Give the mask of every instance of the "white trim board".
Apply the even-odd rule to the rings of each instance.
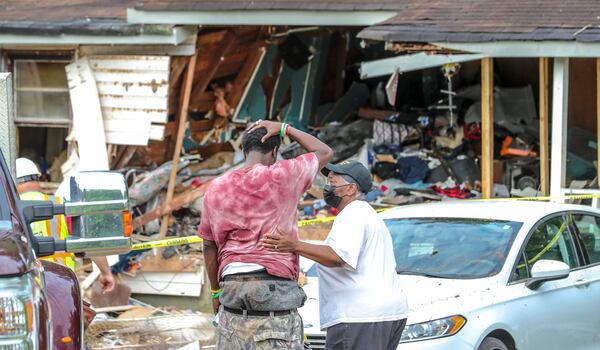
[[[196,33],[196,28],[191,29],[186,27],[175,27],[170,35],[143,34],[126,36],[87,35],[69,34],[64,34],[52,36],[50,35],[35,35],[13,34],[0,34],[0,45],[77,45],[81,44],[94,45],[125,45],[129,44],[142,45],[178,45],[185,41],[187,37]]]
[[[307,25],[330,26],[370,26],[384,21],[396,15],[398,11],[318,11],[296,10],[228,10],[206,11],[148,11],[133,9],[127,9],[127,19],[129,23],[152,24],[206,25],[279,25],[292,26]]]
[[[473,53],[479,53],[490,57],[499,58],[505,57],[511,58],[550,57],[600,57],[600,42],[557,41],[497,41],[493,42],[466,42],[462,43],[450,42],[436,42],[431,44],[442,47],[455,50]]]

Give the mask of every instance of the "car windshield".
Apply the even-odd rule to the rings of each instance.
[[[414,218],[412,219],[392,219],[386,220],[386,224],[392,236],[398,273],[420,275],[431,277],[459,279],[471,279],[487,277],[495,275],[501,270],[511,246],[522,224],[521,222],[450,218]]]

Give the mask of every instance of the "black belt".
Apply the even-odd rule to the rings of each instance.
[[[260,271],[255,271],[243,273],[233,274],[225,276],[221,279],[224,281],[251,281],[255,280],[278,281],[293,281],[290,279],[271,275],[266,272],[266,270],[262,270]]]
[[[228,312],[231,313],[239,315],[244,315],[244,313],[248,316],[262,316],[264,317],[273,315],[274,316],[280,316],[287,315],[291,314],[291,310],[275,311],[257,311],[251,310],[235,309],[224,306],[223,305],[223,309]]]

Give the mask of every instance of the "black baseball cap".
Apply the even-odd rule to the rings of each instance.
[[[372,182],[373,183],[371,175],[369,171],[362,163],[352,160],[344,161],[338,164],[333,164],[331,163],[327,165],[322,169],[322,173],[326,176],[332,171],[336,174],[350,176],[358,186],[361,192],[366,193],[370,192],[372,188]]]

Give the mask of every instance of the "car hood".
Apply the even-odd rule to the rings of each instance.
[[[398,291],[405,294],[409,306],[408,317],[409,324],[424,322],[436,319],[459,314],[464,315],[477,308],[504,300],[497,279],[493,277],[469,280],[443,279],[420,276],[399,275],[402,290]],[[304,323],[305,333],[310,334],[320,333],[318,277],[309,277],[303,288],[308,297],[305,305],[299,310]]]
[[[406,296],[409,309],[409,323],[417,323],[454,315],[467,313],[472,310],[481,306],[492,303],[498,300],[499,296],[498,282],[496,278],[487,278],[466,280],[433,278],[422,276],[410,276],[405,275],[399,276],[403,292]]]

